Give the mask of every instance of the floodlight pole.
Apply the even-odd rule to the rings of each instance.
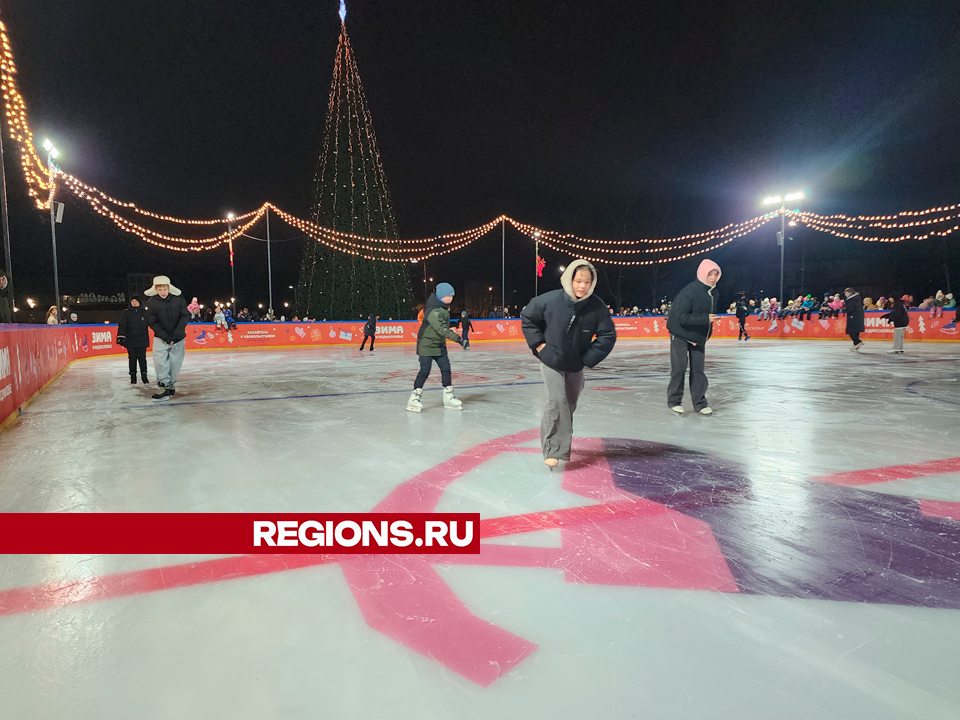
[[[268,293],[269,297],[268,308],[272,317],[273,311],[272,275],[271,247],[270,228],[270,208],[268,204],[266,211],[266,237],[267,249],[268,271]]]
[[[539,239],[540,235],[539,231],[534,233],[535,243],[535,293],[534,297],[538,296],[538,282],[539,274],[538,267],[540,258],[539,257]]]
[[[784,294],[784,265],[785,243],[785,200],[781,208],[781,230],[779,234],[778,241],[780,248],[780,293],[779,298],[782,308],[785,301]]]
[[[237,309],[235,282],[234,259],[234,255],[232,237],[232,212],[228,218],[228,243],[231,274],[232,293],[231,296],[232,300],[231,303],[233,312],[236,313]]]
[[[502,269],[501,278],[502,304],[501,306],[504,312],[506,312],[505,303],[505,217],[502,221]]]
[[[50,187],[49,197],[50,211],[51,233],[55,293],[56,316],[58,325],[61,321],[61,303],[62,301],[59,288],[59,282],[55,225],[56,225],[56,206],[54,201],[55,197],[56,179],[56,169],[53,160],[53,147],[48,148],[48,168]]]

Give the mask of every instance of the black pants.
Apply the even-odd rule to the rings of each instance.
[[[445,388],[452,385],[450,363],[446,348],[444,348],[439,356],[420,356],[420,370],[415,381],[414,388],[417,389],[422,388],[431,371],[433,361],[435,361],[440,369],[442,384]]]
[[[744,336],[748,336],[745,325],[746,318],[738,318],[739,326],[739,333],[738,340]]]
[[[705,349],[703,344],[692,345],[688,342],[671,335],[670,349],[671,365],[671,376],[668,388],[668,406],[673,407],[682,404],[684,388],[684,377],[689,362],[690,391],[695,411],[699,411],[708,405],[705,395],[708,387],[708,381],[704,371],[705,363]]]
[[[367,340],[369,337],[371,345],[370,348],[371,352],[374,349],[375,335],[367,335],[365,334],[360,348],[361,352],[363,350]]]
[[[129,373],[134,376],[137,372],[137,364],[139,363],[140,371],[142,375],[147,375],[146,347],[143,348],[127,348],[129,367]]]
[[[860,344],[860,332],[848,332],[847,334],[851,339],[854,345]]]

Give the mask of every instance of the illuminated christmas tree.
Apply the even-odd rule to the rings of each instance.
[[[371,118],[345,25],[346,8],[342,0],[340,6],[341,28],[329,101],[323,148],[319,161],[311,219],[320,225],[361,236],[397,240],[397,230]],[[353,319],[375,313],[385,318],[399,319],[413,317],[412,298],[407,263],[372,260],[331,249],[307,239],[297,291],[297,307],[301,315],[317,319]]]

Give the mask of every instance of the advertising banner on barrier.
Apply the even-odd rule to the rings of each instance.
[[[18,408],[74,360],[86,357],[113,354],[124,350],[116,345],[116,325],[64,325],[60,326],[16,325],[0,325],[0,423],[17,412]]]
[[[0,423],[5,420],[73,360],[98,356],[124,354],[124,349],[116,344],[117,325],[0,325]],[[363,338],[364,320],[350,322],[282,323],[239,323],[229,332],[209,323],[196,323],[187,325],[186,345],[189,350],[269,347],[306,347],[332,345],[359,345]],[[763,321],[755,314],[747,318],[746,329],[753,338],[804,339],[845,339],[845,317],[820,319],[818,315],[803,321],[793,317]],[[950,310],[938,318],[931,318],[928,311],[911,311],[906,341],[960,341],[954,319],[956,311]],[[664,316],[614,317],[618,338],[652,339],[669,337]],[[472,319],[471,341],[523,341],[520,319]],[[416,321],[381,321],[377,328],[377,342],[386,344],[415,343],[419,326]],[[892,340],[894,327],[880,318],[884,312],[865,312],[864,340]],[[737,338],[739,321],[733,316],[723,314],[714,326],[714,338]]]

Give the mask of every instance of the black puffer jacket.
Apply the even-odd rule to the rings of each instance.
[[[854,333],[862,333],[865,329],[863,300],[860,295],[856,294],[846,298],[845,304],[847,316],[846,321],[846,330],[847,334]]]
[[[715,313],[715,298],[713,294],[714,289],[699,280],[695,280],[683,288],[673,300],[667,322],[667,328],[671,335],[681,339],[701,345],[705,344],[711,335],[713,327],[708,316]]]
[[[892,322],[895,328],[909,327],[909,314],[902,300],[897,298],[891,311],[880,317],[883,319]]]
[[[370,315],[365,325],[364,330],[364,336],[375,336],[377,323],[376,316]]]
[[[596,269],[587,261],[577,260],[567,267],[561,278],[562,289],[549,292],[535,298],[521,311],[522,329],[526,342],[533,352],[545,365],[559,371],[578,372],[585,367],[594,367],[609,355],[616,342],[615,326],[604,302],[592,293],[597,283]],[[574,301],[572,283],[574,273],[578,267],[588,267],[593,274],[593,284],[584,299]],[[536,349],[541,343],[546,345],[538,353]]]
[[[162,298],[158,295],[151,297],[147,302],[148,322],[156,337],[167,343],[178,342],[186,337],[185,329],[190,317],[184,297],[170,293],[166,298]]]
[[[117,344],[130,349],[141,349],[149,347],[149,334],[148,313],[140,296],[134,295],[131,300],[137,300],[139,304],[136,308],[130,306],[121,313],[118,325]]]

